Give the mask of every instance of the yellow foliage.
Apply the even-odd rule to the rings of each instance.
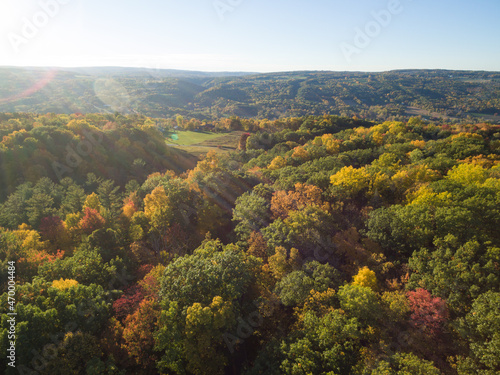
[[[468,163],[481,166],[482,167],[486,169],[490,169],[497,165],[500,165],[500,155],[492,154],[490,154],[486,156],[484,155],[480,155],[472,156],[463,160],[464,163]],[[492,141],[490,144],[490,148],[492,148],[491,143],[493,143]]]
[[[291,191],[278,191],[274,193],[271,202],[271,210],[275,218],[280,217],[285,220],[289,215],[291,211],[296,211],[301,210],[308,206],[315,205],[326,211],[330,208],[327,203],[323,203],[322,198],[322,191],[317,186],[298,183],[295,186],[295,192]]]
[[[371,188],[370,189],[370,193],[373,194],[377,193],[380,194],[381,192],[388,191],[391,187],[392,186],[391,179],[388,175],[380,172],[378,172],[371,178],[373,179]]]
[[[290,251],[290,255],[291,256],[287,257],[287,250],[283,247],[280,246],[275,248],[275,254],[268,259],[269,269],[273,275],[277,279],[281,279],[287,274],[291,272],[300,268],[301,262],[301,257],[299,251],[293,247]]]
[[[42,250],[46,247],[46,242],[42,242],[40,235],[37,231],[31,229],[30,225],[24,224],[20,224],[17,230],[13,233],[18,237],[21,242],[22,251]]]
[[[157,228],[164,227],[168,226],[171,219],[172,213],[169,206],[170,200],[166,194],[163,186],[158,186],[151,192],[153,193],[147,195],[144,200],[144,213],[147,219],[150,221],[151,225]]]
[[[193,336],[199,334],[200,329],[207,333],[207,329],[201,326],[209,326],[210,329],[220,329],[229,321],[234,319],[232,304],[230,301],[224,301],[222,297],[216,295],[209,306],[204,307],[199,303],[195,303],[187,309],[186,324],[186,332],[189,336]]]
[[[451,136],[452,140],[459,138],[466,138],[483,140],[483,138],[480,134],[474,133],[464,132],[462,132],[458,134]]]
[[[78,283],[76,280],[70,279],[65,279],[61,278],[60,280],[54,280],[52,284],[52,287],[62,290],[70,288],[78,285]]]
[[[365,266],[359,270],[358,274],[353,277],[353,284],[365,287],[367,287],[375,291],[378,288],[376,275],[374,271],[370,270],[369,268]]]
[[[82,216],[80,213],[71,213],[66,216],[66,219],[64,223],[67,229],[69,230],[73,230],[78,228],[80,220],[81,220]]]
[[[400,161],[396,155],[392,153],[384,153],[376,160],[372,162],[371,166],[374,168],[382,170],[386,170],[395,171],[400,169]]]
[[[334,289],[329,288],[323,292],[319,292],[314,289],[310,291],[310,295],[304,304],[303,312],[313,311],[322,315],[326,315],[329,311],[333,311],[336,301],[335,295],[336,293]]]
[[[387,307],[388,307],[390,311],[391,319],[398,321],[404,320],[407,315],[411,311],[409,303],[405,293],[400,291],[394,291],[392,292],[384,292],[382,295],[382,300]]]
[[[340,150],[340,147],[341,141],[333,137],[335,136],[331,134],[324,134],[324,135],[316,137],[311,143],[316,146],[322,147],[322,146],[326,148],[326,151],[330,154],[338,154]]]
[[[292,158],[298,159],[302,161],[306,161],[309,160],[310,156],[308,151],[303,147],[301,146],[299,146],[295,148],[293,154],[292,153]]]
[[[25,223],[22,224],[18,226],[18,230],[23,231],[30,230],[32,229],[31,226]]]
[[[370,128],[362,127],[358,127],[353,129],[356,134],[360,136],[364,135],[368,135],[370,131]]]
[[[479,165],[471,164],[460,164],[449,171],[446,178],[453,181],[457,182],[463,185],[469,185],[473,184],[480,185],[484,183],[488,177],[488,171]]]
[[[411,144],[416,147],[420,149],[423,149],[425,146],[426,142],[423,140],[413,140],[415,141],[411,141]]]
[[[137,212],[135,205],[131,204],[125,204],[122,209],[123,213],[123,214],[126,218],[131,219],[133,215]]]
[[[269,163],[268,169],[275,170],[280,169],[286,166],[287,164],[285,159],[281,156],[278,156],[274,158],[270,164]]]
[[[349,167],[344,167],[338,172],[330,178],[331,183],[335,186],[341,186],[353,195],[357,194],[363,190],[370,188],[371,179],[369,174],[365,168],[354,168],[351,166],[347,166]]]
[[[215,170],[217,169],[219,161],[219,157],[215,151],[211,150],[206,155],[204,159],[198,162],[196,167],[189,172],[188,179],[190,181],[200,172],[204,172],[204,173]]]
[[[410,188],[414,189],[419,187],[424,184],[437,180],[439,178],[439,174],[435,171],[430,169],[425,165],[415,165],[399,171],[394,175],[393,175],[391,179],[395,186],[397,186],[400,190],[405,191],[409,190]]]
[[[406,128],[403,122],[393,122],[391,124],[390,122],[388,133],[396,135],[402,134],[406,133]]]
[[[329,154],[338,154],[340,150],[340,147],[341,141],[334,138],[334,136],[330,134],[326,134],[322,136],[322,144],[326,149]]]
[[[378,145],[382,145],[384,140],[384,134],[383,134],[378,131],[374,131],[372,134],[372,138],[374,142]]]
[[[427,186],[422,186],[418,191],[413,194],[409,194],[407,198],[410,204],[417,205],[422,205],[434,207],[444,207],[449,206],[452,198],[452,194],[448,192],[444,192],[437,194],[432,189]]]
[[[88,195],[85,201],[83,208],[85,209],[86,207],[100,211],[101,205],[99,198],[96,193],[91,193],[93,194]]]
[[[66,126],[70,129],[76,132],[85,130],[96,129],[97,131],[97,128],[90,126],[86,120],[80,119],[78,120],[74,119],[70,121],[69,121],[67,125]]]

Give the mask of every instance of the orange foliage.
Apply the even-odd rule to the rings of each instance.
[[[343,271],[354,276],[360,268],[367,264],[378,265],[378,263],[374,254],[381,251],[380,250],[377,245],[368,239],[362,239],[356,228],[353,227],[347,230],[337,233],[334,237],[333,241],[336,245],[339,255],[343,256],[345,260],[342,267]]]
[[[309,153],[304,147],[300,146],[299,146],[295,148],[293,154],[292,153],[292,158],[297,159],[301,161],[306,161],[310,159],[310,157]]]
[[[38,267],[46,263],[50,263],[57,259],[62,259],[64,256],[64,251],[59,250],[54,254],[49,254],[47,251],[43,250],[40,251],[32,250],[26,256],[19,259],[17,263],[18,270],[17,275],[22,279],[20,280],[31,281],[32,277],[36,275],[38,271]]]
[[[300,183],[295,184],[295,191],[279,191],[274,193],[271,202],[271,208],[274,218],[279,218],[286,219],[288,216],[290,211],[297,211],[309,205],[315,205],[320,206],[325,209],[329,209],[327,205],[323,203],[321,196],[322,190],[313,185],[308,185]]]
[[[85,234],[89,235],[96,230],[104,227],[105,223],[104,219],[97,210],[89,207],[84,208],[84,217],[80,220],[79,225],[81,229]]]
[[[262,259],[266,262],[267,260],[267,248],[268,250],[267,244],[261,233],[255,231],[250,234],[248,253],[249,254]]]
[[[121,346],[136,362],[136,364],[144,368],[155,368],[155,362],[158,360],[154,354],[153,348],[155,343],[153,332],[156,331],[157,323],[161,310],[159,305],[155,301],[145,299],[140,304],[137,310],[126,318],[124,323],[123,336],[125,343]]]

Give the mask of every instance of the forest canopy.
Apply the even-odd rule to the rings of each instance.
[[[212,131],[244,130],[238,149],[231,152],[208,152],[201,161],[167,142],[171,132],[201,126],[194,116],[163,119],[135,114],[64,114],[0,113],[0,276],[6,281],[15,263],[16,356],[20,371],[48,374],[494,374],[500,372],[500,232],[500,127],[486,123],[437,124],[416,117],[403,121],[377,121],[329,115],[264,119],[228,117],[211,120]],[[9,291],[3,280],[0,292],[0,349],[4,354],[9,348]],[[0,363],[6,374],[15,374],[4,355]],[[313,93],[297,83],[298,93],[307,100]],[[236,94],[241,101],[247,100],[245,93]]]

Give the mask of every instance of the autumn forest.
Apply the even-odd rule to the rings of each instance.
[[[374,374],[499,374],[500,366],[500,125],[495,125],[498,114],[498,74],[468,74],[410,71],[334,78],[326,73],[208,77],[156,77],[139,93],[140,77],[115,78],[121,85],[103,86],[100,97],[89,97],[83,77],[70,81],[83,91],[75,106],[57,107],[64,76],[53,80],[54,91],[45,88],[32,96],[0,104],[0,208],[0,372],[8,374],[172,374],[183,375]],[[10,313],[15,311],[15,369],[6,356],[12,341]],[[132,99],[111,99],[123,85]],[[186,136],[199,137],[196,144],[182,141]],[[15,299],[7,281],[15,278]],[[410,107],[430,114],[408,112]]]

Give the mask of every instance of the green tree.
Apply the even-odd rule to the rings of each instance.
[[[464,338],[468,341],[470,349],[470,357],[466,358],[461,358],[459,362],[459,374],[475,373],[487,375],[500,372],[500,293],[492,291],[488,291],[480,296],[475,300],[469,313],[461,320],[462,334]]]
[[[388,361],[383,361],[379,362],[377,367],[370,373],[373,375],[438,375],[442,374],[440,370],[436,368],[432,362],[421,359],[412,353],[398,353],[390,357]]]
[[[335,310],[322,317],[317,316],[311,312],[305,313],[304,324],[304,329],[296,334],[292,334],[290,338],[281,344],[281,351],[285,358],[281,364],[281,373],[297,375],[302,374],[346,374],[351,373],[352,369],[359,359],[359,347],[362,336],[358,322],[355,318],[349,318],[339,310]]]
[[[380,302],[377,294],[370,288],[352,284],[340,287],[337,293],[341,308],[346,311],[349,315],[354,317],[366,325],[374,325],[380,317],[381,309]]]

